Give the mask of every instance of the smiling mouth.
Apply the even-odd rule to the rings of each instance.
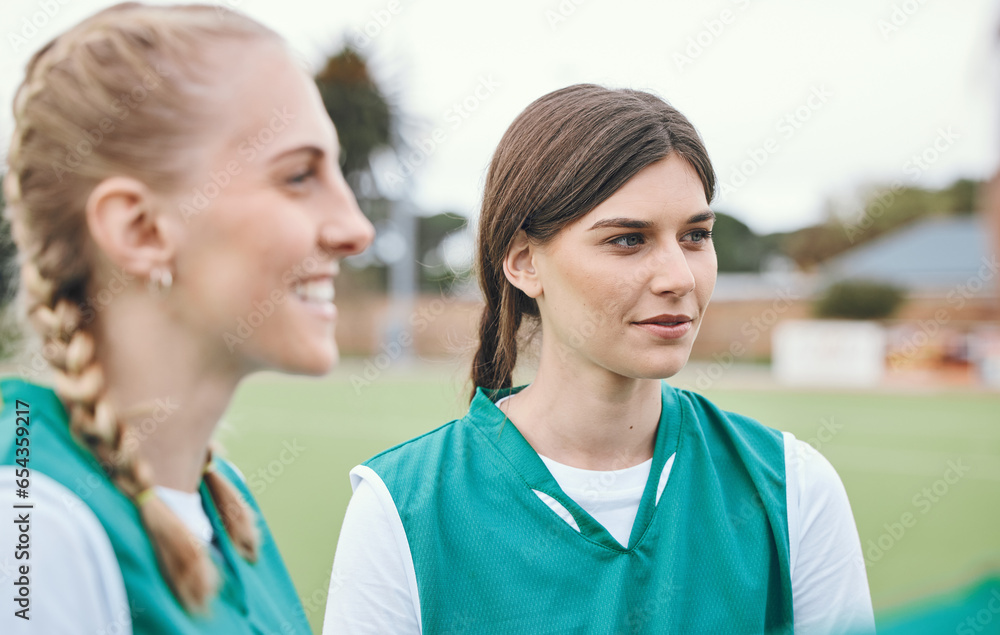
[[[318,276],[313,278],[299,280],[293,284],[293,294],[306,310],[324,321],[332,323],[337,317],[337,308],[334,302],[335,295],[334,280],[332,276]]]
[[[310,280],[301,280],[294,285],[293,290],[297,297],[307,303],[324,304],[332,304],[335,297],[335,290],[332,278],[328,278],[324,277]]]

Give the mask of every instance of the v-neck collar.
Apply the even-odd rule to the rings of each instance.
[[[494,402],[522,390],[525,386],[496,390],[477,389],[467,417],[510,462],[527,487],[552,497],[571,514],[579,527],[579,535],[610,549],[629,552],[638,545],[650,524],[656,508],[656,495],[660,476],[668,458],[676,452],[680,436],[680,429],[683,424],[683,409],[677,406],[677,397],[673,388],[661,381],[661,412],[657,430],[652,463],[628,543],[624,548],[606,529],[562,490],[537,453],[519,431]],[[532,495],[541,506],[546,504]],[[566,523],[567,530],[576,532]]]

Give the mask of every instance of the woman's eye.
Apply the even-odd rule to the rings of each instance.
[[[287,182],[292,185],[302,185],[311,178],[315,176],[316,172],[314,168],[310,168],[296,173],[287,179]]]
[[[610,244],[627,248],[634,248],[644,243],[644,237],[640,234],[630,234],[616,237],[610,241]]]
[[[699,243],[706,242],[711,239],[712,231],[704,229],[700,229],[692,232],[688,235],[692,242]]]

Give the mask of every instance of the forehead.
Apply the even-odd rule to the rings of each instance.
[[[661,217],[668,219],[681,218],[686,219],[692,215],[709,209],[703,183],[690,163],[678,154],[674,153],[665,158],[653,163],[641,170],[610,197],[604,201],[575,223],[589,228],[594,222],[609,218],[623,217],[654,221]]]
[[[229,47],[223,54],[224,77],[214,89],[213,101],[218,104],[220,115],[216,119],[216,137],[223,150],[249,145],[262,154],[277,154],[288,148],[304,145],[314,145],[336,154],[336,133],[313,81],[294,62],[282,44],[266,41]]]

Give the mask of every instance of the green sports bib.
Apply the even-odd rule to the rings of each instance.
[[[69,431],[67,414],[57,395],[50,389],[13,378],[0,379],[0,395],[3,401],[0,413],[0,465],[14,465],[16,460],[15,429],[17,399],[29,406],[30,469],[32,474],[43,473],[71,491],[87,491],[80,499],[90,507],[108,535],[122,573],[130,607],[133,632],[137,635],[190,635],[208,633],[223,635],[307,635],[311,633],[304,611],[274,542],[248,489],[233,468],[224,461],[218,461],[218,470],[238,488],[257,514],[262,541],[258,561],[252,565],[237,555],[204,483],[200,491],[221,557],[213,553],[223,583],[206,616],[191,616],[179,604],[160,573],[152,546],[142,526],[135,505],[111,483],[94,457],[74,440]]]
[[[701,396],[662,384],[662,412],[651,468],[627,547],[623,546],[560,489],[539,456],[493,402],[521,388],[476,393],[467,416],[380,454],[365,463],[383,479],[396,505],[408,539],[416,575],[424,635],[463,633],[568,633],[602,635],[632,633],[791,633],[793,624],[782,434],[746,417],[722,411]],[[549,495],[569,511],[579,527],[578,532],[539,498],[535,491]],[[675,460],[658,502],[657,489],[664,466],[671,455]]]

